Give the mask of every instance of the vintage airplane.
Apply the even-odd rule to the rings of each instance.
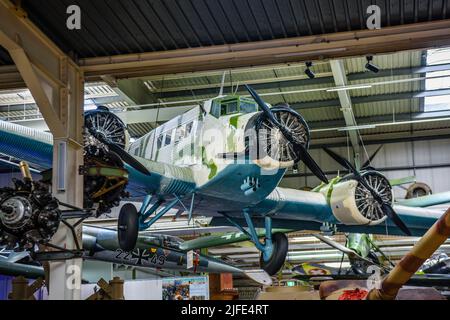
[[[127,265],[145,269],[149,268],[157,270],[176,271],[191,273],[229,273],[247,277],[262,285],[269,286],[273,281],[263,269],[241,269],[209,256],[196,252],[198,248],[195,243],[189,243],[193,240],[184,241],[178,237],[155,233],[147,235],[139,235],[134,249],[128,252],[121,249],[118,243],[117,230],[84,225],[82,239],[84,253],[82,259],[87,260],[109,262],[120,265]],[[30,256],[26,250],[17,252],[0,247],[0,275],[22,275],[28,278],[45,277],[44,268],[36,264],[29,264]],[[184,244],[192,248],[192,266],[188,266],[188,254],[180,248]],[[215,243],[220,243],[220,238],[216,239],[212,236],[211,240]],[[45,252],[41,252],[41,259],[45,260]]]
[[[127,146],[126,128],[120,118],[103,107],[85,113],[85,165],[79,170],[85,177],[85,203],[87,207],[96,205],[98,214],[106,212],[124,197],[143,201],[138,211],[132,204],[123,206],[118,221],[119,244],[124,251],[131,251],[135,246],[139,230],[145,230],[172,208],[179,208],[193,214],[213,216],[212,225],[233,225],[249,237],[261,252],[261,267],[270,274],[275,274],[283,264],[288,250],[288,239],[283,233],[271,233],[274,228],[390,234],[421,235],[441,216],[442,212],[394,204],[390,182],[381,173],[370,169],[359,172],[347,160],[340,160],[351,173],[346,176],[329,180],[307,151],[310,138],[309,129],[302,116],[287,105],[268,106],[252,88],[246,86],[252,98],[237,96],[222,96],[209,100],[160,126]],[[36,164],[44,170],[52,167],[52,134],[0,121],[0,153]],[[7,192],[1,199],[0,223],[0,242],[23,237],[32,230],[40,228],[37,217],[25,209],[32,204],[19,196],[17,190]],[[301,160],[324,183],[312,192],[277,187],[287,169]],[[265,239],[260,241],[255,227],[265,228]],[[441,197],[428,205],[450,201],[448,197]]]

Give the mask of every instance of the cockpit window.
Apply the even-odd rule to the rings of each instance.
[[[255,103],[245,102],[246,101],[241,101],[240,106],[240,111],[243,113],[250,113],[255,112],[257,111],[257,107]]]
[[[234,114],[237,113],[249,113],[256,112],[258,109],[256,104],[252,101],[245,98],[236,97],[235,99],[226,98],[223,100],[218,99],[218,100],[213,101],[211,109],[211,114],[216,117]]]
[[[238,106],[237,101],[236,101],[229,103],[227,106],[227,114],[237,113],[238,111]]]
[[[211,113],[214,117],[219,118],[221,113],[221,109],[220,102],[216,101],[213,101],[211,109]]]

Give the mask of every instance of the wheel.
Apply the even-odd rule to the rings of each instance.
[[[264,261],[262,253],[260,259],[260,265],[262,269],[266,271],[270,275],[274,275],[280,270],[284,263],[287,255],[288,249],[288,239],[286,235],[282,233],[274,233],[272,236],[273,247],[273,251],[271,256],[268,261]]]
[[[130,203],[126,203],[128,204],[123,205],[121,209],[119,214],[118,225],[118,240],[120,248],[125,251],[130,251],[134,249],[136,244],[138,235],[139,227],[139,218],[137,210],[135,206]]]

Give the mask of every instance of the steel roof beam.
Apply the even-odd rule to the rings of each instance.
[[[417,120],[437,119],[442,118],[450,118],[450,111],[433,111],[431,112],[425,112],[403,113],[374,116],[364,117],[358,117],[357,119],[360,126],[377,123],[400,121]],[[341,119],[337,120],[321,121],[311,121],[307,123],[312,130],[316,129],[320,129],[338,127],[342,127],[346,123]]]
[[[337,92],[338,96],[345,123],[347,127],[356,127],[357,123],[353,112],[352,101],[348,90],[341,90]],[[345,68],[342,60],[331,60],[330,64],[335,84],[338,87],[345,87],[348,83]],[[348,133],[352,147],[354,159],[354,162],[357,168],[359,167],[359,158],[360,150],[358,131],[356,130],[349,130]]]
[[[417,50],[450,45],[450,20],[417,23],[383,28],[376,30],[365,30],[299,37],[242,43],[162,51],[99,57],[80,59],[79,63],[88,78],[97,78],[103,75],[113,75],[119,78],[144,76],[226,69],[241,67],[293,62],[322,60],[365,55],[369,53],[374,54],[387,53],[406,50]]]
[[[434,96],[450,95],[450,89],[437,89],[435,90],[417,91],[398,93],[366,96],[352,97],[351,98],[354,105],[366,103],[385,101],[400,100],[419,98]],[[308,109],[326,107],[336,107],[341,105],[339,99],[329,99],[327,100],[314,101],[306,102],[301,102],[291,103],[290,106],[295,109],[299,110],[304,109]]]
[[[440,64],[438,65],[420,67],[412,67],[388,69],[381,70],[376,74],[369,72],[360,72],[347,75],[348,81],[364,80],[396,76],[421,74],[430,72],[450,70],[450,64]],[[252,81],[244,82],[251,85],[256,90],[276,89],[300,86],[298,87],[321,84],[333,84],[333,76],[326,72],[323,77],[316,73],[316,78],[312,79],[308,79],[302,75],[296,79],[280,80],[277,78],[271,78],[264,82],[264,79],[259,79],[258,83],[252,84]],[[159,94],[155,93],[157,97],[162,99],[173,98],[208,95],[213,95],[217,93],[220,83],[214,83],[206,85],[202,88],[191,87],[189,85],[187,90],[184,86],[180,88],[175,87],[165,88],[161,88],[161,93]],[[224,86],[224,92],[230,92],[231,86]],[[245,89],[239,88],[238,92],[245,92]]]

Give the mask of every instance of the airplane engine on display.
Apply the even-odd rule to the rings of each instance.
[[[257,163],[264,167],[269,167],[286,168],[291,167],[301,159],[299,152],[293,143],[283,134],[283,130],[287,130],[291,133],[291,137],[304,146],[305,149],[308,149],[310,138],[309,128],[306,122],[301,115],[286,105],[287,106],[276,106],[270,109],[274,117],[282,127],[277,127],[265,113],[261,112],[253,116],[248,122],[246,128],[246,132],[256,131],[257,148],[251,149],[250,154],[251,156],[253,151],[253,159],[257,159]],[[251,137],[247,140],[252,141]],[[250,141],[250,148],[252,146]]]
[[[124,167],[124,163],[117,153],[111,149],[117,148],[124,149],[128,138],[125,124],[105,107],[100,107],[85,113],[84,144],[84,165],[80,168],[80,172],[84,177],[84,208],[91,208],[95,210],[97,216],[110,211],[112,207],[119,205],[121,199],[128,196],[125,190],[128,180],[128,172]],[[49,171],[42,173],[44,179],[40,181],[33,181],[27,164],[21,163],[21,168],[23,176],[23,181],[14,179],[14,188],[0,188],[0,246],[5,245],[10,248],[30,249],[36,244],[45,244],[50,240],[58,228],[61,220],[61,212],[58,208],[60,203],[51,194],[50,178]]]
[[[127,196],[125,190],[128,180],[128,176],[122,160],[118,154],[111,149],[112,144],[117,148],[125,149],[128,143],[128,134],[126,126],[120,118],[103,106],[100,106],[96,109],[85,112],[84,145],[84,165],[81,172],[85,175],[84,184],[84,206],[90,208],[97,204],[97,216],[109,211],[112,207],[117,206],[122,198]],[[103,142],[108,140],[108,145]]]
[[[384,221],[387,217],[386,213],[382,209],[380,203],[375,200],[369,190],[360,182],[352,178],[352,175],[348,175],[337,181],[332,182],[324,188],[319,191],[328,197],[333,214],[337,220],[346,225],[376,225]],[[381,174],[375,171],[367,171],[360,174],[363,180],[377,192],[386,203],[392,206],[393,198],[392,188],[387,178]]]
[[[61,212],[58,208],[58,201],[52,195],[47,184],[39,182],[34,182],[29,177],[25,177],[23,181],[13,179],[14,188],[2,188],[0,191],[0,246],[5,246],[9,249],[31,249],[37,243],[43,243],[48,242],[57,230],[59,225]]]

